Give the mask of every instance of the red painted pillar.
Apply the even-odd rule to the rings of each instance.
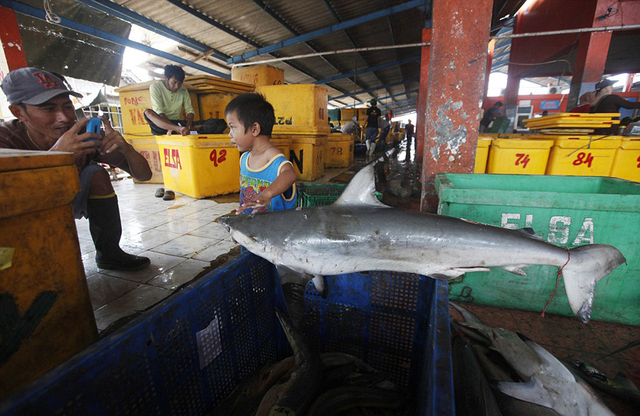
[[[634,73],[629,73],[627,77],[623,91],[624,92],[630,92],[633,84],[633,80],[635,75]]]
[[[22,44],[18,25],[15,14],[11,9],[0,6],[0,40],[2,43],[4,56],[6,60],[7,68],[0,67],[0,72],[10,71],[27,66],[27,61]],[[0,80],[3,79],[5,74],[0,73]]]
[[[595,90],[595,85],[603,76],[611,38],[612,32],[600,32],[584,33],[580,35],[571,84],[567,104],[567,109],[571,109],[577,105],[579,97],[584,93]]]
[[[429,78],[426,117],[426,135],[422,171],[421,211],[435,212],[437,208],[437,198],[434,181],[436,173],[472,173],[474,169],[480,114],[480,104],[482,100],[492,8],[493,0],[449,0],[451,1],[433,1],[433,20]]]
[[[416,125],[416,160],[419,161],[423,160],[426,129],[426,117],[429,75],[430,51],[430,46],[423,46],[421,56],[420,83],[418,97],[418,103]],[[425,28],[422,32],[422,42],[431,42],[432,33],[431,32],[431,28]]]

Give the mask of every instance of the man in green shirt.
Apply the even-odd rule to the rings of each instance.
[[[164,69],[164,79],[160,82],[155,83],[150,86],[150,90],[152,109],[145,110],[144,115],[145,119],[148,123],[154,135],[164,135],[170,132],[178,133],[184,136],[190,134],[195,115],[187,89],[182,86],[185,76],[184,70],[178,66],[174,65],[167,65]],[[186,116],[186,120],[180,120],[183,108]]]

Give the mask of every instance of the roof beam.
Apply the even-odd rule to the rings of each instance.
[[[386,68],[391,66],[400,65],[407,63],[414,62],[419,62],[421,58],[419,55],[411,57],[400,60],[378,65],[371,67],[359,70],[345,74],[339,75],[321,80],[315,81],[314,84],[321,84],[331,82],[336,80],[345,78],[350,77],[356,74],[360,74]]]
[[[77,0],[78,2],[111,15],[119,18],[127,22],[138,25],[146,29],[159,34],[198,51],[202,53],[210,50],[214,51],[211,55],[225,62],[230,57],[222,52],[196,40],[166,27],[152,20],[113,2],[108,0]]]
[[[405,91],[398,93],[390,95],[383,97],[377,98],[375,99],[379,102],[382,100],[391,98],[402,95],[407,95],[411,93],[418,92],[419,90],[420,89],[415,89],[413,90]],[[340,107],[338,108],[347,108],[355,106],[359,104],[363,104],[363,102],[358,102],[360,103],[351,104]],[[390,105],[395,104],[395,102],[393,103],[386,104],[386,105]]]
[[[167,53],[110,33],[102,31],[93,27],[78,23],[64,17],[60,17],[61,19],[60,26],[82,33],[123,46],[129,47],[179,63],[222,78],[229,79],[229,75],[214,70],[204,66]],[[42,20],[46,21],[46,12],[42,10],[11,0],[0,0],[0,5],[10,8],[19,13],[24,14]]]
[[[329,100],[337,100],[348,97],[353,96],[364,93],[368,93],[382,89],[386,89],[395,86],[405,84],[411,82],[419,82],[415,79],[410,79],[408,80],[404,80],[400,82],[389,84],[382,85],[364,90],[357,91],[353,93],[339,96],[329,97]],[[376,96],[369,94],[373,97]]]
[[[260,48],[232,58],[227,61],[228,64],[231,64],[243,62],[252,57],[271,52],[293,45],[311,40],[318,37],[337,31],[343,30],[347,28],[355,26],[393,14],[419,7],[425,5],[425,0],[411,0],[411,1],[366,15],[333,25],[329,26],[298,36],[264,47]],[[166,0],[173,2],[179,0]]]

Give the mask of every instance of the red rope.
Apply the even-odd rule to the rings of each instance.
[[[570,250],[565,248],[567,252],[568,257],[567,260],[563,266],[558,269],[556,279],[556,284],[554,289],[549,299],[543,309],[541,313],[541,317],[544,318],[545,316],[545,312],[547,308],[553,299],[556,293],[560,280],[562,276],[562,272],[564,268],[568,263],[570,260]]]

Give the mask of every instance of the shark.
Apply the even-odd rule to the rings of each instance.
[[[563,416],[616,416],[587,383],[575,377],[569,369],[552,354],[534,341],[506,329],[487,326],[482,323],[475,316],[457,304],[449,303],[464,316],[465,321],[458,324],[477,331],[488,339],[491,343],[490,348],[498,352],[515,371],[523,382],[507,381],[500,381],[495,384],[496,388],[503,393],[514,398],[551,409]],[[470,315],[474,319],[468,320]]]
[[[360,170],[352,179],[339,198],[331,205],[301,209],[220,217],[220,221],[231,234],[234,240],[251,252],[269,261],[282,269],[295,271],[293,275],[306,276],[305,283],[315,276],[314,283],[319,282],[321,276],[378,270],[419,274],[439,279],[451,279],[470,272],[489,271],[491,267],[497,267],[525,277],[524,268],[531,265],[555,266],[562,271],[567,297],[573,313],[585,324],[590,320],[596,283],[608,275],[626,260],[619,250],[610,245],[594,244],[568,249],[551,244],[525,230],[511,230],[451,217],[411,210],[395,208],[382,203],[375,197],[375,180],[373,164],[369,164]]]

